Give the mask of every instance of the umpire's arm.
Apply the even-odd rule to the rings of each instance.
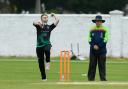
[[[105,35],[102,42],[101,41],[98,45],[101,49],[103,47],[107,44],[109,37],[109,29],[107,28],[105,28],[105,32],[106,30]]]

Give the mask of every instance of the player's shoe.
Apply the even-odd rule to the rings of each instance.
[[[43,82],[44,80],[44,82],[48,80],[46,79],[42,79]]]
[[[46,63],[46,67],[45,65],[46,69],[46,70],[50,70],[50,62]]]

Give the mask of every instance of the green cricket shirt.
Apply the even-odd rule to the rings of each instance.
[[[56,26],[54,24],[48,25],[46,24],[42,27],[41,27],[37,25],[35,26],[37,30],[37,46],[35,47],[43,47],[47,45],[51,45],[50,38],[51,32]]]

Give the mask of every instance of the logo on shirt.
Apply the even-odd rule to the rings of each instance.
[[[47,26],[47,29],[49,29],[49,26]]]
[[[92,33],[92,36],[94,36],[94,33]]]
[[[103,34],[102,32],[100,37],[103,38]]]

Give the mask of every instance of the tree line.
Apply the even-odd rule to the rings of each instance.
[[[42,5],[43,2],[45,6],[45,11],[48,12],[52,12],[50,11],[57,13],[78,13],[76,14],[84,13],[88,14],[89,13],[102,13],[106,14],[110,12],[108,11],[116,10],[114,9],[119,10],[120,10],[124,11],[127,4],[128,4],[128,0],[40,0]],[[22,11],[23,10],[31,12],[29,13],[34,13],[35,11],[35,6],[36,0],[8,0],[10,3],[11,13],[21,13]]]

